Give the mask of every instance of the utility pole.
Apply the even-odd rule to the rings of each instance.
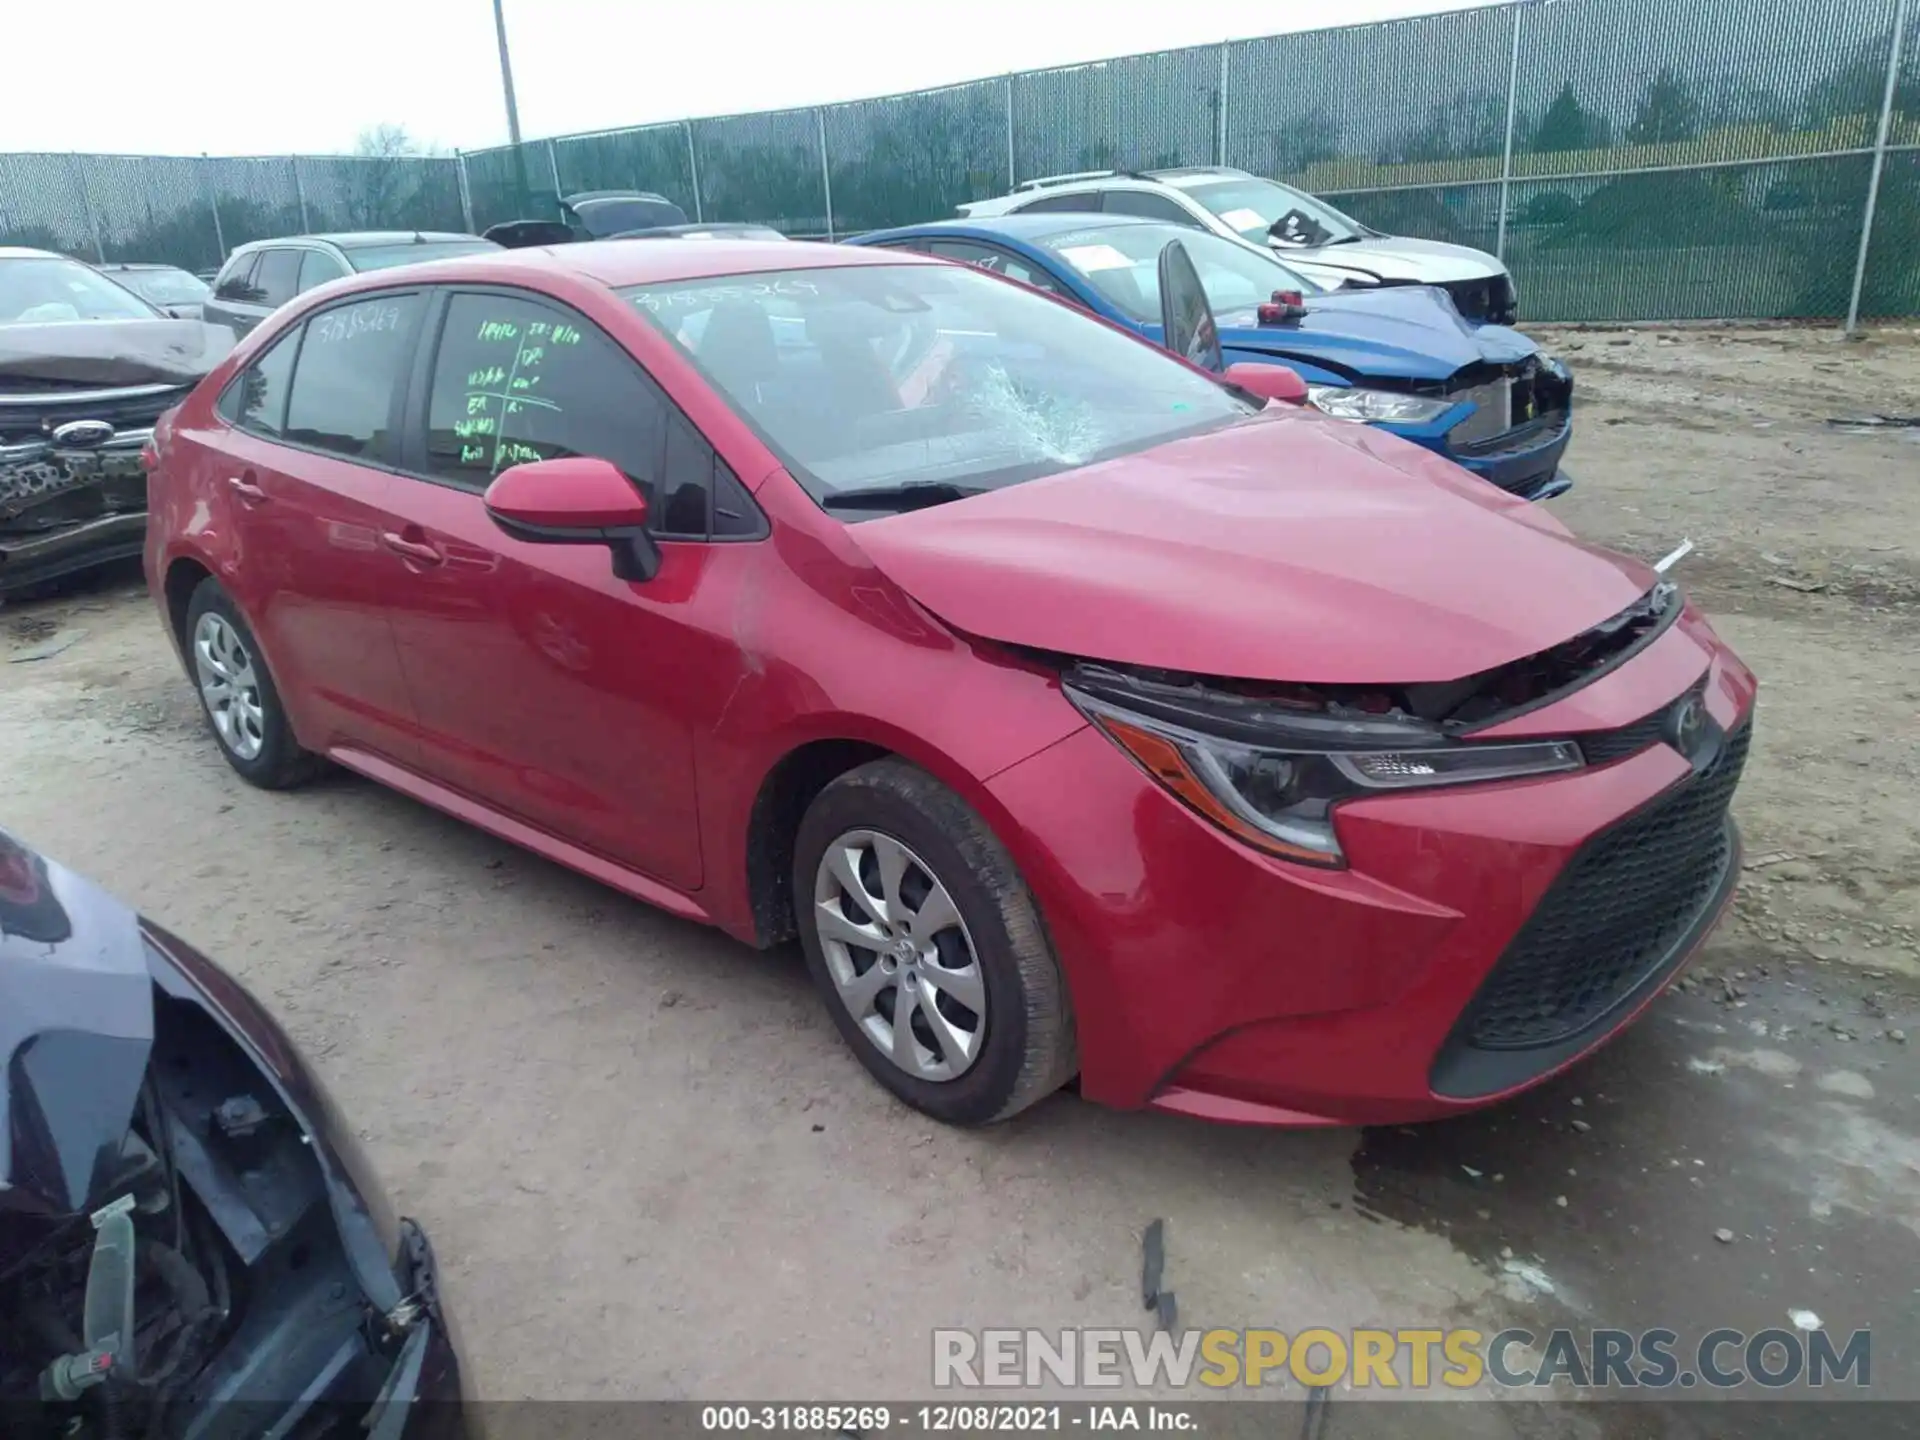
[[[503,5],[503,0],[493,0],[493,6],[500,63],[510,142],[513,147],[520,204],[523,209],[531,202],[511,68]]]

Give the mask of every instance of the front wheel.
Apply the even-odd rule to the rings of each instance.
[[[795,906],[808,967],[839,1030],[869,1071],[896,1096],[938,1120],[959,1125],[981,1125],[1008,1118],[1060,1088],[1076,1069],[1075,1030],[1069,995],[1032,897],[1006,851],[975,812],[947,786],[905,761],[889,759],[862,766],[831,782],[808,809],[797,838],[793,879]]]

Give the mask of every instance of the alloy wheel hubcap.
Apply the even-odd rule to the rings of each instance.
[[[817,868],[811,919],[837,994],[868,1041],[902,1071],[926,1082],[947,1082],[962,1076],[978,1058],[987,1027],[987,996],[976,950],[947,888],[921,858],[894,837],[863,829],[844,832],[828,847]]]
[[[195,629],[192,646],[196,676],[204,703],[222,744],[235,756],[246,761],[258,756],[264,744],[264,710],[252,656],[235,628],[221,615],[209,612],[201,617]]]

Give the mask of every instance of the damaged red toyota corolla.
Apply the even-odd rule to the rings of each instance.
[[[337,283],[276,314],[160,428],[148,562],[156,599],[232,767],[257,785],[288,786],[328,758],[646,900],[766,947],[798,936],[825,1003],[855,1054],[897,1096],[944,1120],[978,1124],[1014,1114],[1077,1075],[1088,1099],[1259,1123],[1361,1122],[1443,1115],[1530,1085],[1616,1033],[1677,971],[1728,902],[1739,866],[1729,803],[1746,755],[1755,681],[1675,589],[1642,564],[1581,545],[1548,515],[1395,438],[1258,399],[1056,300],[980,271],[899,253],[750,241],[665,241],[502,253]]]

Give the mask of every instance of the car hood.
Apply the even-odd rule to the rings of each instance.
[[[1512,365],[1538,353],[1534,341],[1505,326],[1475,325],[1463,318],[1446,292],[1424,285],[1308,296],[1306,315],[1280,326],[1259,326],[1253,311],[1231,312],[1218,317],[1224,348],[1320,362],[1364,376],[1443,380],[1462,368],[1481,363]]]
[[[197,319],[155,318],[146,320],[68,321],[0,325],[0,379],[45,382],[57,387],[112,387],[158,384],[191,385],[213,370],[233,347],[235,337],[229,329]]]
[[[1341,271],[1372,280],[1441,284],[1501,274],[1505,268],[1497,258],[1479,249],[1443,242],[1396,236],[1367,236],[1349,243],[1307,247],[1278,245],[1271,247],[1284,263]]]
[[[1276,405],[1262,415],[1223,430],[948,504],[859,523],[849,533],[884,575],[951,626],[982,638],[1090,659],[1234,678],[1328,684],[1403,684],[1455,680],[1521,659],[1594,626],[1624,609],[1654,582],[1648,566],[1576,542],[1554,518],[1392,434]]]

